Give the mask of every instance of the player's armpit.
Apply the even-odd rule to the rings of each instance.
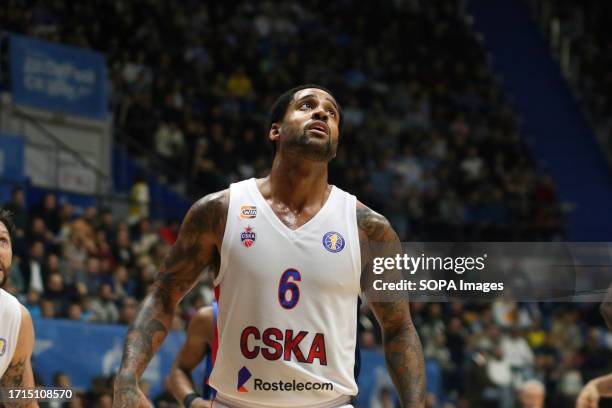
[[[213,311],[213,307],[207,307],[202,309],[192,318],[187,331],[187,337],[174,362],[170,376],[170,388],[177,401],[183,401],[186,396],[194,391],[193,381],[191,375],[192,370],[195,369],[205,356],[207,350],[212,341]]]
[[[193,205],[184,219],[176,242],[172,247],[164,262],[156,279],[153,290],[144,300],[135,322],[127,332],[121,368],[115,382],[115,392],[114,407],[134,407],[144,403],[142,395],[139,395],[136,384],[152,357],[166,337],[176,306],[197,281],[202,270],[208,267],[218,265],[219,255],[218,251],[224,231],[230,192],[227,190],[206,196]]]
[[[0,387],[5,388],[32,388],[35,386],[33,373],[31,363],[31,357],[33,350],[35,335],[32,321],[29,313],[25,307],[21,306],[21,311],[22,315],[18,339],[17,347],[10,364],[0,380]],[[25,408],[38,407],[38,403],[34,401],[27,403],[23,402],[5,402],[4,405],[8,408],[24,407]]]

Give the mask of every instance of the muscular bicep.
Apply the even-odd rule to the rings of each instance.
[[[212,307],[207,307],[197,313],[193,318],[189,325],[187,333],[187,337],[177,356],[176,365],[183,370],[189,372],[196,368],[204,357],[212,342],[213,332],[213,312]]]
[[[33,351],[34,341],[34,330],[31,318],[27,310],[21,305],[22,318],[18,338],[18,344],[10,364],[0,380],[0,386],[8,388],[13,387],[34,387],[34,380],[31,363],[31,356]]]
[[[209,195],[195,203],[189,211],[181,226],[177,240],[166,257],[158,275],[156,284],[167,299],[163,300],[176,304],[194,286],[203,270],[209,267],[217,267],[219,259],[219,250],[224,230],[229,195],[228,190]]]
[[[396,269],[385,269],[381,271],[374,267],[384,264],[381,260],[393,258],[402,253],[402,248],[398,236],[386,218],[360,203],[357,203],[357,219],[360,243],[362,268],[361,275],[361,284],[362,292],[366,300],[374,302],[378,300],[387,299],[387,294],[378,292],[374,290],[373,285],[376,280],[381,280],[387,282],[399,281],[401,278],[401,272]]]

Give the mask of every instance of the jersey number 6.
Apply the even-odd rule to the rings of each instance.
[[[300,296],[300,291],[298,286],[295,282],[301,282],[301,274],[295,269],[287,269],[282,275],[279,282],[278,297],[280,305],[285,309],[293,309],[298,303]]]

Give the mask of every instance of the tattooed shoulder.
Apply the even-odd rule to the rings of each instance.
[[[27,358],[23,357],[11,362],[4,374],[0,379],[0,385],[3,387],[17,387],[23,384],[24,373],[26,364],[26,359]]]
[[[393,230],[388,220],[382,215],[374,211],[360,202],[358,202],[356,211],[357,213],[357,223],[361,235],[365,235],[369,241],[376,242],[387,242],[395,240],[397,236]]]
[[[210,194],[203,197],[195,203],[189,211],[183,223],[182,229],[186,232],[211,233],[222,236],[224,231],[229,203],[229,189]]]

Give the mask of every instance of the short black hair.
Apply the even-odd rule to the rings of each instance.
[[[269,132],[271,125],[282,121],[293,98],[296,93],[304,89],[313,88],[322,90],[328,93],[333,97],[332,91],[320,85],[314,84],[304,84],[292,88],[285,92],[276,99],[269,112],[268,117],[267,131]],[[339,125],[340,132],[341,131],[343,122],[341,109],[338,105]]]
[[[11,242],[13,244],[16,232],[16,227],[13,220],[13,217],[10,211],[4,209],[0,209],[0,221],[4,224],[8,231]]]

